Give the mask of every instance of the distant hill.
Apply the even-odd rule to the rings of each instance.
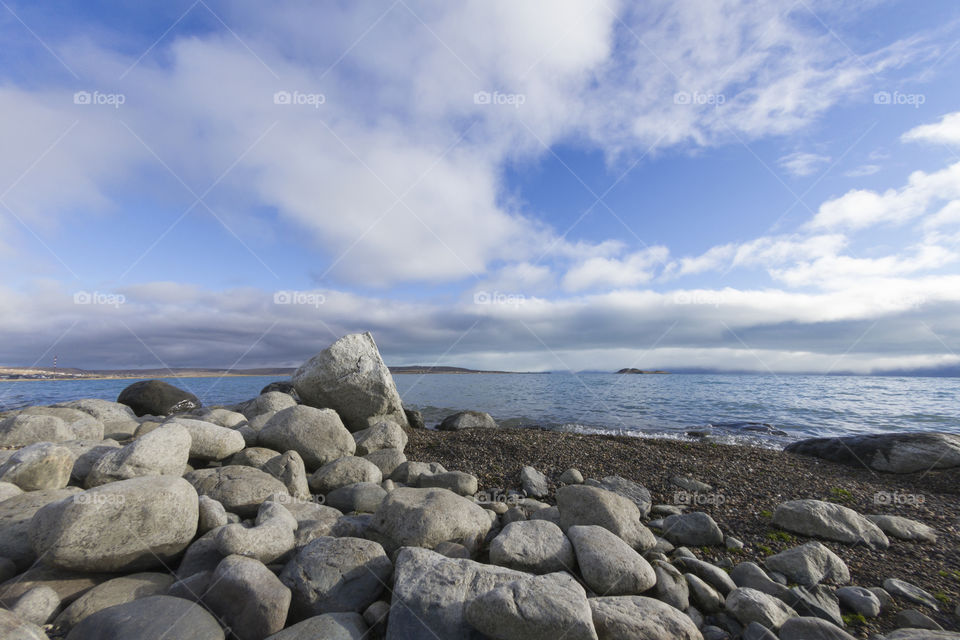
[[[487,370],[476,370],[458,367],[444,366],[407,365],[409,366],[400,366],[388,367],[392,374],[487,374],[534,373],[542,373],[540,372],[518,372]]]
[[[239,369],[194,368],[148,369],[128,369],[88,370],[72,368],[0,367],[0,380],[34,379],[32,380],[46,379],[67,380],[71,379],[152,378],[205,377],[242,376],[289,376],[296,370],[292,368],[261,368]]]
[[[617,371],[616,374],[668,374],[668,371],[658,370],[642,370],[634,368],[625,368]]]

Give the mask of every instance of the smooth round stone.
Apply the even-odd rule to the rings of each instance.
[[[224,640],[224,633],[216,619],[202,607],[185,599],[162,595],[156,595],[103,609],[82,620],[67,636],[67,640],[169,640],[173,638],[180,640]]]

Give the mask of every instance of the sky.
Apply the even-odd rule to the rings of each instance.
[[[0,365],[111,368],[296,366],[344,334],[370,330],[389,365],[432,364],[515,370],[615,370],[621,368],[778,373],[960,373],[960,9],[953,0],[887,1],[654,0],[642,3],[583,0],[427,2],[229,2],[189,0],[154,3],[0,1]]]

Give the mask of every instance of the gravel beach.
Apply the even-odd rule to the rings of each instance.
[[[548,501],[552,504],[556,478],[567,468],[577,468],[586,477],[620,476],[644,485],[650,491],[655,503],[676,504],[685,498],[683,490],[669,482],[673,475],[689,475],[714,487],[716,496],[705,494],[692,509],[709,513],[725,532],[745,542],[742,552],[730,553],[716,546],[696,550],[697,556],[714,561],[726,558],[735,564],[749,559],[761,564],[763,559],[809,539],[780,531],[769,518],[778,504],[790,499],[812,498],[836,502],[864,514],[893,514],[921,521],[938,530],[937,544],[891,540],[891,548],[883,550],[820,540],[848,563],[852,584],[871,586],[893,577],[912,582],[935,594],[943,594],[950,602],[937,619],[945,629],[960,629],[951,611],[960,603],[960,476],[955,469],[892,475],[758,447],[692,442],[667,439],[575,434],[535,429],[473,429],[460,431],[412,430],[406,450],[409,459],[437,461],[449,469],[463,470],[478,476],[481,489],[519,489],[521,467],[532,465],[553,480]],[[847,631],[865,638],[869,632],[894,629],[894,612]]]

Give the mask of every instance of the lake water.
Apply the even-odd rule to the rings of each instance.
[[[960,431],[960,378],[734,375],[499,374],[427,375],[403,374],[394,377],[405,406],[421,410],[429,427],[453,412],[468,409],[490,412],[504,426],[533,426],[585,432],[641,433],[666,437],[699,437],[705,434],[718,441],[747,441],[774,447],[802,437],[916,430]],[[0,381],[0,410],[88,397],[114,400],[131,379],[119,380],[41,381]],[[252,397],[274,377],[230,377],[222,378],[181,378],[168,381],[195,394],[207,405],[235,403]]]

